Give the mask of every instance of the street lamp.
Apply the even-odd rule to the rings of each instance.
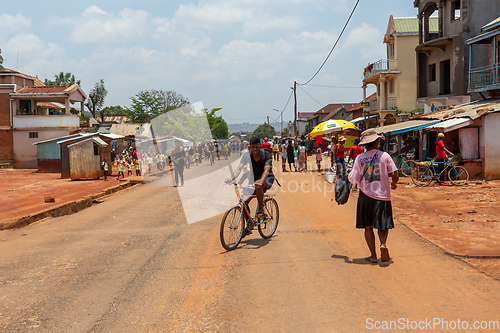
[[[283,134],[283,121],[282,117],[284,110],[282,111],[280,111],[276,109],[271,109],[277,112],[280,112],[281,119],[280,128],[281,126],[281,130],[280,132],[282,136]]]

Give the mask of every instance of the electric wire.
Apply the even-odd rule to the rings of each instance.
[[[314,98],[304,89],[300,86],[299,87],[300,89],[306,93],[309,97],[315,101],[316,101],[323,109],[324,105]]]
[[[306,85],[314,79],[321,70],[331,55],[339,41],[345,30],[358,5],[360,0],[357,0],[357,1],[350,15],[343,28],[334,45],[330,51],[328,55],[320,67],[314,75],[306,82],[301,84],[297,83],[299,85]]]

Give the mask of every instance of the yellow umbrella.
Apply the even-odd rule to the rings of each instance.
[[[319,124],[311,131],[310,136],[313,137],[330,133],[347,129],[351,128],[355,128],[355,125],[345,120],[328,120]]]

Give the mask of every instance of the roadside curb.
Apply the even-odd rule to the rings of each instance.
[[[100,193],[86,196],[81,199],[72,201],[58,205],[57,206],[42,210],[18,219],[9,220],[4,222],[0,222],[0,230],[17,229],[31,224],[42,219],[49,217],[56,217],[68,215],[76,213],[95,204],[100,203],[97,199],[131,187],[135,185],[144,183],[143,181],[135,180],[128,180],[123,183],[103,190]]]

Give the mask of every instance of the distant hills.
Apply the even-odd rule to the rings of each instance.
[[[252,132],[259,126],[263,124],[264,123],[260,123],[256,124],[228,124],[228,130],[231,135],[231,133],[240,132]],[[270,125],[274,128],[277,133],[280,132],[281,128],[280,122],[271,122]],[[287,126],[288,122],[283,121],[283,129]]]

